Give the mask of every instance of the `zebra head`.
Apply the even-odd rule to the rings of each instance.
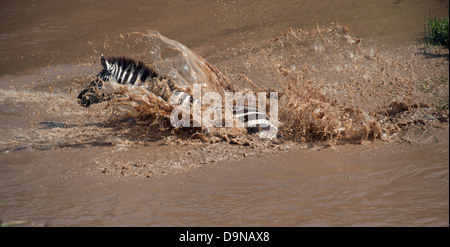
[[[103,83],[108,82],[111,78],[112,72],[115,66],[108,61],[102,54],[101,57],[101,62],[103,69],[98,73],[93,81],[83,90],[82,90],[78,96],[78,103],[82,106],[87,107],[93,104],[99,103],[103,101],[108,100],[110,97],[99,90],[103,87]]]
[[[99,103],[103,101],[111,99],[112,95],[106,94],[100,90],[104,85],[106,83],[110,81],[114,81],[120,84],[129,84],[134,85],[136,81],[145,82],[148,78],[152,78],[158,76],[152,67],[147,67],[144,63],[129,58],[121,57],[115,57],[105,58],[102,53],[101,62],[103,68],[93,81],[88,86],[88,87],[81,91],[78,97],[80,105],[87,107],[92,104]]]

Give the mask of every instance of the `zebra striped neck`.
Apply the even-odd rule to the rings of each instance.
[[[149,77],[152,78],[158,75],[152,67],[147,66],[142,62],[134,60],[129,58],[123,57],[111,57],[106,59],[104,66],[111,74],[111,79],[115,80],[121,84],[129,84],[134,85],[138,79],[144,83]]]

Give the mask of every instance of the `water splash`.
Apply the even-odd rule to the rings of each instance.
[[[222,72],[197,54],[180,43],[169,39],[154,31],[122,35],[117,40],[109,39],[105,44],[105,55],[125,55],[155,66],[158,71],[178,80],[188,93],[190,84],[197,83],[205,84],[204,91],[214,91],[221,93],[228,91],[245,92],[249,90],[279,93],[279,132],[284,140],[305,143],[324,142],[328,144],[351,143],[363,143],[369,140],[396,140],[413,125],[420,125],[419,133],[426,133],[425,129],[436,120],[448,121],[448,78],[435,83],[425,71],[418,75],[426,63],[415,58],[407,58],[415,51],[405,54],[405,49],[391,53],[376,45],[371,45],[351,36],[348,28],[336,23],[328,27],[317,27],[311,30],[289,29],[278,36],[243,48],[233,57],[220,63]],[[219,128],[207,139],[198,128],[176,130],[170,125],[169,117],[173,107],[147,91],[134,87],[118,85],[118,89],[123,95],[110,102],[93,106],[88,109],[81,108],[76,102],[76,88],[84,87],[93,76],[78,76],[65,76],[50,86],[32,83],[25,88],[0,89],[0,113],[4,116],[2,124],[7,127],[1,129],[0,151],[28,149],[48,149],[62,147],[82,147],[96,145],[135,145],[167,139],[175,141],[190,141],[197,137],[206,142],[224,141],[245,145],[255,145],[259,142],[240,128]],[[440,102],[430,96],[430,91],[436,91],[445,96]],[[417,85],[419,79],[424,77],[423,86]],[[94,71],[98,65],[94,63],[88,71]]]
[[[336,21],[332,26],[320,27],[307,31],[290,29],[271,40],[263,41],[244,50],[239,58],[243,64],[237,63],[230,65],[240,72],[227,72],[226,76],[196,53],[177,41],[172,40],[155,31],[128,34],[121,44],[138,44],[144,59],[150,63],[161,73],[167,75],[177,82],[184,91],[191,93],[192,85],[197,82],[203,85],[202,93],[214,91],[222,94],[227,91],[247,91],[251,88],[257,91],[276,91],[281,95],[279,108],[280,130],[285,139],[300,142],[309,142],[324,141],[331,144],[353,142],[359,143],[369,140],[389,140],[399,132],[398,126],[391,120],[395,117],[390,109],[398,105],[406,105],[408,110],[418,105],[414,100],[416,95],[413,78],[410,78],[406,63],[392,55],[380,52],[379,47],[372,45],[362,45],[363,41],[350,35],[350,29]],[[120,101],[120,104],[129,104],[137,111],[136,115],[167,117],[173,108],[145,91],[137,91],[131,87],[121,86],[123,93],[128,101]]]
[[[399,111],[409,111],[424,106],[414,84],[414,80],[409,69],[410,64],[396,54],[382,53],[377,46],[363,44],[362,40],[351,36],[349,28],[336,22],[329,27],[318,27],[309,31],[289,29],[273,39],[251,47],[241,72],[235,72],[229,77],[236,82],[240,80],[242,86],[251,81],[250,87],[255,84],[264,89],[276,90],[280,92],[280,130],[286,139],[303,142],[324,141],[331,144],[342,143],[360,143],[370,140],[380,139],[388,141],[395,137],[400,130],[395,121],[396,117],[392,109],[399,105],[405,106]]]

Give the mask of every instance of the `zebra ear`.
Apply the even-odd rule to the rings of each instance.
[[[104,68],[104,69],[108,69],[108,63],[105,58],[103,54],[101,54],[101,63]]]

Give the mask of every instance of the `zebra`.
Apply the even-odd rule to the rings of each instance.
[[[100,61],[103,68],[96,76],[94,80],[84,89],[78,95],[78,103],[84,107],[110,100],[114,97],[114,93],[109,93],[103,90],[108,83],[116,83],[138,87],[143,87],[168,103],[173,102],[181,102],[181,104],[187,103],[192,105],[195,101],[189,94],[184,91],[180,90],[175,80],[168,77],[157,72],[155,68],[151,65],[146,65],[142,62],[137,60],[125,57],[110,57],[106,58],[102,53]],[[267,115],[250,106],[233,106],[232,112],[233,116],[247,128],[248,133],[259,133],[260,137],[273,139],[279,130],[276,125],[272,123]],[[178,100],[170,99],[174,96]]]

